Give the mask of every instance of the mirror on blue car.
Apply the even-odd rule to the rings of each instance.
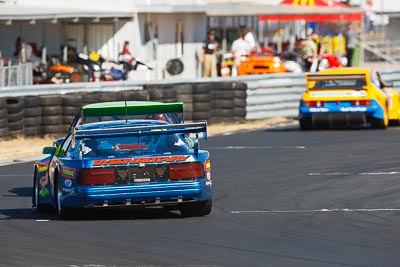
[[[53,155],[56,151],[56,147],[52,146],[50,147],[44,147],[42,153],[45,154],[49,154]]]

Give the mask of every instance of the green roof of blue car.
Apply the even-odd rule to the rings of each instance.
[[[183,103],[181,102],[168,103],[145,101],[120,101],[116,102],[108,102],[98,103],[86,105],[82,107],[82,111],[83,117],[113,116],[118,115],[142,115],[146,114],[169,113],[174,113],[183,112]]]

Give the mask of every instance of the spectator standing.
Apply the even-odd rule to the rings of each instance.
[[[358,33],[356,25],[350,23],[348,31],[346,33],[346,50],[347,66],[351,67],[352,65],[352,59],[354,54],[354,50],[357,43],[358,37]]]
[[[218,48],[218,44],[216,40],[215,39],[215,31],[211,31],[208,33],[208,37],[203,44],[200,60],[203,66],[203,77],[217,77],[217,60],[216,53]]]
[[[364,13],[365,11],[365,33],[368,33],[373,32],[373,26],[376,15],[374,10],[373,7],[373,1],[371,0],[367,0],[366,3]]]
[[[234,61],[234,73],[231,75],[236,77],[237,73],[237,69],[242,61],[244,57],[249,55],[251,50],[250,44],[245,40],[244,41],[244,36],[245,35],[241,34],[239,36],[232,44],[231,50],[233,55]]]
[[[313,66],[313,71],[317,70],[316,69],[316,65],[318,64],[319,50],[320,50],[317,44],[317,39],[318,41],[319,36],[316,31],[313,31],[309,37],[310,38],[306,40],[302,50],[302,59],[304,64],[304,68],[305,72],[310,72]]]

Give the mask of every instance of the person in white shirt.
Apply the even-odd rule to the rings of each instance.
[[[235,65],[234,65],[236,73],[237,73],[237,68],[240,64],[242,62],[243,58],[244,57],[249,55],[251,50],[250,44],[245,40],[244,41],[244,36],[245,35],[241,34],[239,36],[232,44],[231,50],[234,58]]]
[[[373,32],[374,21],[376,16],[373,6],[373,1],[371,0],[367,0],[364,8],[365,16],[365,32],[368,33]]]

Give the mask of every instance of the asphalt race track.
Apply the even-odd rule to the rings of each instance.
[[[32,162],[0,167],[0,266],[232,266],[400,266],[400,128],[391,128],[387,130],[353,130],[300,132],[296,126],[289,128],[271,129],[210,138],[201,145],[212,152],[212,173],[214,181],[214,207],[210,217],[182,218],[178,212],[167,213],[157,209],[90,212],[74,220],[62,220],[52,212],[39,214],[31,210],[32,178]]]

